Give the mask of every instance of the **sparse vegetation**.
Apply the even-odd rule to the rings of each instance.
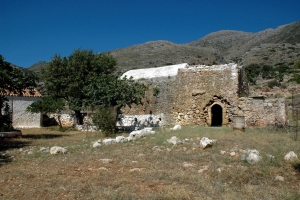
[[[156,96],[159,94],[160,90],[156,85],[153,89],[153,95]]]
[[[299,141],[294,141],[288,133],[275,131],[270,129],[246,129],[246,133],[238,132],[233,132],[231,128],[214,128],[190,126],[175,132],[160,132],[152,136],[132,142],[92,148],[92,141],[98,140],[97,133],[66,132],[62,133],[45,129],[23,129],[23,139],[1,141],[1,167],[0,174],[1,198],[6,199],[73,199],[298,199],[300,183],[300,162],[286,162],[282,159],[287,152],[294,151],[299,157],[300,151]],[[263,158],[259,163],[251,165],[241,160],[241,154],[238,150],[236,155],[230,157],[229,153],[232,148],[243,149],[257,149]],[[51,155],[47,152],[40,151],[41,147],[48,148],[55,145],[67,147],[68,153],[60,155]],[[199,144],[198,138],[203,137],[217,139],[217,143],[211,147],[203,150],[192,145]],[[173,136],[176,136],[183,140],[187,138],[184,144],[172,145],[165,142]],[[275,179],[279,175],[285,178],[283,182]],[[223,155],[219,152],[222,150],[229,152]],[[112,159],[106,163],[100,159]],[[273,159],[266,155],[274,155]],[[154,150],[156,146],[161,150]],[[207,166],[207,170],[201,170]],[[222,171],[218,172],[219,167]]]

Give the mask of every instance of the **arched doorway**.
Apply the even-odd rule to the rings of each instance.
[[[221,106],[217,104],[216,104],[211,107],[211,126],[222,126],[223,120],[223,110]]]

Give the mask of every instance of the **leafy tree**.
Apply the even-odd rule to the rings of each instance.
[[[7,96],[11,94],[16,94],[22,96],[24,89],[29,89],[32,94],[33,90],[36,85],[37,78],[34,74],[24,70],[22,70],[19,68],[13,67],[10,63],[5,61],[3,56],[1,54],[0,56],[0,130],[9,130],[13,128],[12,125],[11,117],[12,113],[9,110],[9,106],[7,102],[8,100]]]
[[[48,113],[58,113],[65,109],[65,101],[61,98],[55,98],[52,96],[47,96],[42,99],[42,100],[32,103],[26,110],[29,112],[34,113],[38,113],[40,112],[45,114]],[[60,114],[58,117],[59,125],[61,129],[63,128],[60,119]]]
[[[116,61],[110,54],[95,54],[90,50],[83,50],[77,49],[68,57],[60,57],[59,55],[55,55],[45,68],[42,69],[41,76],[44,81],[44,88],[47,95],[56,98],[61,98],[65,100],[67,107],[75,112],[76,120],[77,124],[82,124],[83,120],[80,111],[85,107],[93,107],[98,105],[115,106],[118,108],[133,103],[139,103],[144,94],[144,86],[130,79],[124,78],[120,80],[116,74]]]

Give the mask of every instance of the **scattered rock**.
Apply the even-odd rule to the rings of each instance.
[[[42,147],[40,149],[41,152],[45,152],[49,151],[48,148]]]
[[[116,142],[119,143],[123,143],[128,141],[127,138],[126,138],[123,136],[117,136],[116,138]]]
[[[203,137],[202,139],[201,137],[200,143],[200,147],[203,149],[207,147],[211,147],[213,143],[213,140],[209,139],[205,137]]]
[[[224,169],[225,168],[221,167],[217,169],[217,172],[221,173]]]
[[[161,151],[161,150],[159,146],[155,146],[151,149],[154,151]]]
[[[275,180],[280,181],[284,181],[284,177],[277,175],[275,179]]]
[[[169,130],[181,130],[182,126],[181,128],[181,125],[175,125],[174,127]]]
[[[209,166],[205,165],[207,166],[201,166],[199,170],[198,169],[198,173],[204,173],[202,172],[207,171]]]
[[[134,169],[130,169],[129,172],[132,172],[141,171],[145,168],[132,168]]]
[[[232,157],[236,155],[236,153],[234,152],[230,152],[230,156],[232,156]]]
[[[170,138],[172,139],[168,139],[167,142],[172,144],[175,145],[182,143],[182,141],[178,138],[175,136],[174,136],[172,137]]]
[[[291,151],[285,155],[284,160],[289,161],[297,161],[298,159],[297,155],[292,151]]]
[[[222,155],[226,154],[226,151],[222,150],[220,152],[221,156]]]
[[[97,169],[102,170],[108,171],[109,170],[105,167],[101,167]]]
[[[94,142],[93,145],[94,148],[101,147],[101,143],[97,142]]]
[[[251,152],[246,159],[249,164],[255,164],[261,160],[262,159],[260,155],[259,157],[259,154],[252,152]]]
[[[106,138],[108,139],[105,139],[102,141],[104,145],[111,145],[116,143],[116,139],[110,138]]]
[[[110,159],[99,159],[105,164],[107,164],[112,162],[114,160]]]
[[[184,168],[193,167],[195,165],[191,163],[184,162],[183,165]]]
[[[62,154],[67,153],[67,149],[62,147],[57,146],[53,146],[52,148],[51,146],[50,153],[51,154],[55,154],[64,153]]]

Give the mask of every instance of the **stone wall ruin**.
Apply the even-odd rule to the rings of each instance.
[[[215,126],[232,125],[233,116],[245,116],[246,126],[264,126],[277,123],[279,120],[282,124],[287,122],[286,108],[284,99],[266,99],[253,97],[249,94],[247,80],[243,68],[235,64],[213,65],[213,66],[180,64],[182,65],[176,65],[152,69],[144,69],[142,74],[135,70],[128,71],[124,74],[128,77],[132,76],[136,80],[147,85],[148,89],[143,100],[143,105],[133,105],[131,108],[127,107],[123,109],[119,119],[121,123],[128,121],[127,117],[136,116],[137,122],[141,121],[138,116],[151,115],[159,115],[163,114],[164,119],[162,119],[164,125],[172,125],[176,124],[185,125],[189,124]],[[172,69],[174,67],[172,73],[168,73],[168,69]],[[151,70],[155,71],[155,75],[151,74]],[[173,74],[175,68],[177,73]]]

